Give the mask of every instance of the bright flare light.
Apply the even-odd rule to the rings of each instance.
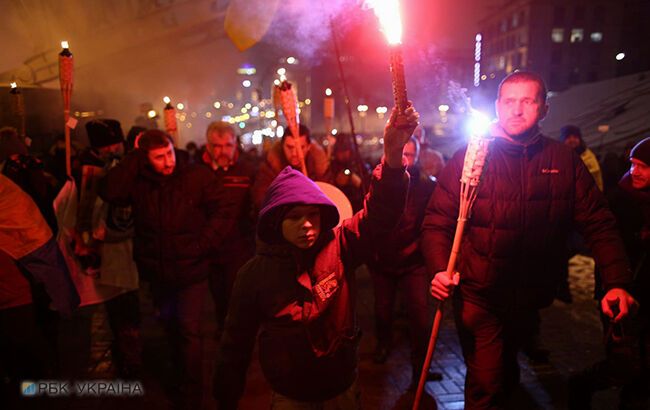
[[[156,117],[157,115],[156,111],[154,110],[149,110],[148,113],[148,117],[152,119]]]
[[[251,87],[251,83],[252,84],[250,80],[245,80],[242,82],[242,86],[246,88],[247,88]]]
[[[402,27],[399,0],[366,0],[366,6],[373,9],[378,18],[383,31],[389,44],[394,45],[401,43]]]
[[[61,41],[61,46],[63,49],[67,49],[69,48],[69,44],[68,41]]]
[[[617,61],[620,61],[624,59],[626,55],[625,53],[621,52],[617,54],[615,58],[616,58]]]
[[[449,105],[445,104],[442,104],[438,106],[438,110],[441,112],[448,112],[450,108]]]
[[[171,101],[170,97],[166,96],[163,98],[163,102],[166,104],[169,104]]]
[[[327,96],[331,96],[332,94],[332,90],[329,88],[328,87],[325,91],[325,95]]]
[[[177,109],[179,110],[183,110],[184,108],[184,104],[179,102],[177,105]]]
[[[470,136],[483,136],[488,134],[492,122],[488,116],[476,110],[472,110],[467,124],[467,130]]]
[[[18,88],[17,87],[17,83],[15,82],[11,82],[10,85],[12,89]]]

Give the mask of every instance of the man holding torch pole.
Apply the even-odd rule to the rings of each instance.
[[[460,243],[457,270],[447,271],[453,237],[459,216],[460,186],[465,150],[458,151],[438,177],[438,186],[429,203],[423,226],[422,247],[429,271],[436,274],[431,284],[431,294],[441,302],[452,296],[455,319],[467,368],[465,387],[465,405],[467,409],[498,409],[504,407],[509,394],[519,382],[517,354],[523,334],[519,326],[521,318],[552,303],[560,278],[551,272],[561,272],[565,239],[574,226],[583,233],[602,272],[605,295],[601,303],[603,311],[613,321],[620,321],[637,302],[625,291],[631,280],[631,274],[615,221],[593,179],[579,157],[564,145],[541,134],[539,124],[548,111],[545,84],[539,75],[531,72],[515,72],[504,79],[500,85],[495,105],[498,119],[492,130],[493,136],[474,204]]]

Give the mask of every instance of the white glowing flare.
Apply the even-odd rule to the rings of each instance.
[[[166,104],[169,104],[171,101],[170,97],[166,96],[163,98],[163,102]]]
[[[383,31],[389,44],[394,45],[401,43],[402,31],[402,26],[399,1],[397,0],[366,0],[366,6],[373,9],[378,18]]]
[[[18,88],[17,87],[17,83],[15,82],[11,82],[10,85],[12,89]]]
[[[331,96],[332,94],[332,90],[329,88],[328,87],[325,91],[325,95],[327,96]]]
[[[178,103],[177,105],[177,109],[179,110],[183,110],[185,107],[183,103]]]
[[[61,47],[64,49],[69,49],[69,45],[68,41],[61,41]]]

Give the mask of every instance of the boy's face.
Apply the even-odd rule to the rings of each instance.
[[[319,207],[314,205],[298,205],[289,210],[282,221],[282,232],[283,236],[288,242],[301,249],[307,249],[314,245],[320,234],[321,226],[321,217]]]

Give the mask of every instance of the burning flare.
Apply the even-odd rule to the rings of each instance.
[[[399,0],[366,0],[365,6],[374,11],[379,20],[382,30],[385,35],[387,40],[390,45],[396,45],[401,43],[402,31],[402,26]]]

